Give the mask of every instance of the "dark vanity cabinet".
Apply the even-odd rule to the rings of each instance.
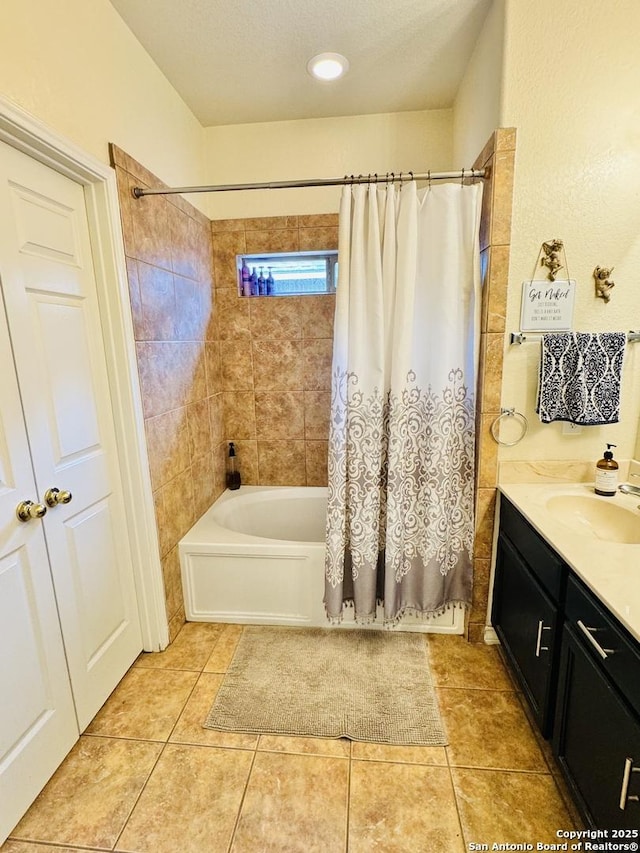
[[[582,583],[572,576],[568,585],[566,600],[566,622],[564,627],[559,676],[558,697],[553,736],[553,746],[578,806],[589,824],[600,829],[638,829],[640,825],[640,653],[637,642],[621,627]]]
[[[592,828],[614,830],[637,830],[640,826],[640,643],[630,634],[502,494],[500,506],[500,522],[495,570],[492,621],[508,660],[527,697],[542,733],[551,739],[553,750],[584,821]]]
[[[492,623],[514,672],[528,700],[540,729],[545,737],[550,736],[553,718],[561,628],[561,606],[568,570],[565,564],[511,504],[502,496],[500,512],[500,528],[496,560],[492,614]]]

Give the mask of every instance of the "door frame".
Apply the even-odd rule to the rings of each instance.
[[[144,651],[159,651],[168,645],[169,638],[163,581],[149,467],[122,232],[115,171],[51,129],[0,94],[0,140],[81,184],[85,195],[110,391],[112,403],[120,472],[122,480],[132,560]]]

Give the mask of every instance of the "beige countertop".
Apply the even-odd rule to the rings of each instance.
[[[517,484],[505,483],[498,486],[500,492],[506,496],[540,534],[638,641],[640,641],[640,544],[623,544],[603,540],[588,526],[582,526],[574,520],[564,520],[546,505],[551,498],[560,495],[588,496],[594,499],[625,508],[637,516],[638,539],[640,543],[640,496],[626,495],[619,492],[613,497],[601,497],[594,494],[593,483],[560,484],[536,483]]]

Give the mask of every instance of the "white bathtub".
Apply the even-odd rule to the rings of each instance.
[[[236,491],[226,491],[180,541],[179,548],[186,616],[189,621],[223,622],[324,627],[328,626],[323,603],[324,582],[325,524],[327,489],[315,487],[278,487],[244,486]],[[453,609],[440,616],[424,622],[407,618],[399,630],[450,633],[463,633],[463,613],[458,609]],[[347,608],[342,627],[355,626],[352,609]],[[382,626],[382,614],[378,623],[366,627],[377,628]]]

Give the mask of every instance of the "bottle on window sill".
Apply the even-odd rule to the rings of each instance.
[[[263,296],[267,295],[266,283],[266,279],[264,278],[263,271],[263,267],[260,267],[260,271],[258,277],[258,295]]]
[[[240,292],[242,296],[251,296],[250,270],[246,263],[246,261],[243,257],[242,261],[242,265],[240,275],[241,282],[240,285],[241,289]]]
[[[250,276],[250,296],[258,296],[258,277],[256,273],[256,269],[254,266],[252,272]]]

